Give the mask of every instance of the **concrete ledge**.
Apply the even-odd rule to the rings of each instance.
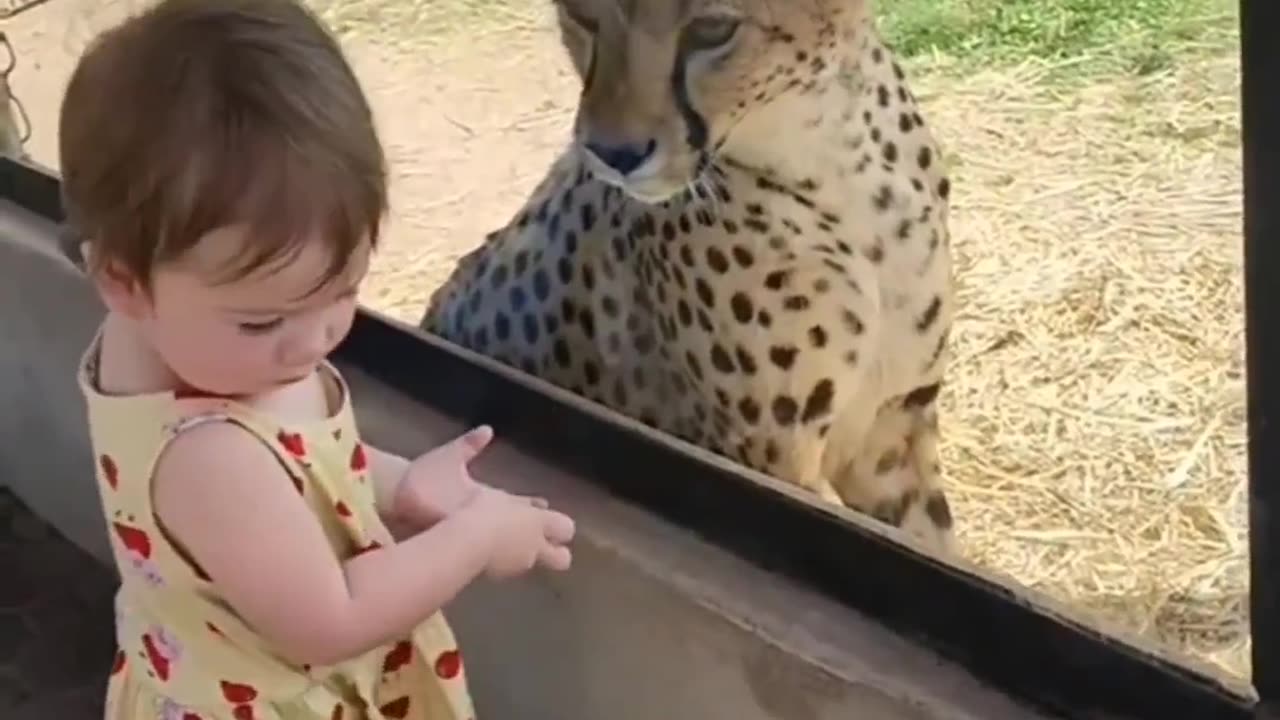
[[[579,519],[576,569],[563,577],[538,575],[498,587],[483,582],[469,589],[449,611],[464,645],[481,717],[529,720],[856,720],[945,718],[991,720],[1040,717],[979,684],[971,675],[834,603],[745,562],[498,440],[477,465],[480,474],[509,488],[545,495]],[[7,202],[0,209],[0,400],[10,411],[0,416],[0,480],[69,538],[107,564],[106,536],[98,505],[81,399],[74,382],[74,367],[103,312],[78,270],[57,251],[53,226]],[[351,368],[347,368],[364,434],[374,444],[411,455],[464,430],[458,423]]]
[[[53,241],[55,228],[49,221],[7,201],[0,200],[0,406],[6,409],[0,416],[0,484],[9,485],[20,498],[73,542],[106,563],[111,563],[105,544],[105,524],[98,507],[83,402],[75,382],[75,368],[101,317],[104,309],[78,269],[59,252]]]

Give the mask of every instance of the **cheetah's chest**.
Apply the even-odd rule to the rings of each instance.
[[[892,275],[862,252],[857,239],[830,233],[824,242],[812,242],[798,221],[759,212],[739,219],[695,212],[654,219],[652,236],[642,231],[617,254],[584,263],[590,281],[578,285],[571,304],[592,309],[591,354],[600,358],[600,368],[591,367],[585,394],[689,439],[756,433],[770,401],[794,397],[798,413],[824,378],[844,389],[857,382],[873,383],[871,408],[893,395],[929,383],[937,341],[913,329],[918,306],[928,312],[930,292],[924,288],[885,288]],[[582,388],[583,378],[561,378]]]

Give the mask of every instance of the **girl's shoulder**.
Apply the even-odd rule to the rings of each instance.
[[[307,378],[256,397],[224,397],[189,388],[123,393],[103,392],[98,381],[100,330],[84,353],[78,369],[79,384],[85,399],[90,440],[100,465],[111,467],[115,473],[132,477],[141,502],[155,490],[156,473],[166,456],[180,464],[196,464],[217,475],[245,462],[261,462],[264,455],[274,461],[273,472],[286,474],[294,486],[323,485],[338,489],[348,486],[365,468],[349,390],[340,370],[326,360]]]

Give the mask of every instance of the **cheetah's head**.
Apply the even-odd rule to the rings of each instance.
[[[563,42],[583,83],[574,128],[576,142],[596,176],[645,202],[661,202],[691,187],[717,152],[733,152],[736,143],[787,142],[785,137],[743,137],[741,120],[784,97],[802,94],[836,71],[841,41],[867,11],[867,0],[555,0]]]

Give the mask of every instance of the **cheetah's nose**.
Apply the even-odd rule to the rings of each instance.
[[[652,139],[643,144],[635,143],[610,145],[594,142],[586,142],[586,149],[593,154],[602,162],[624,176],[628,175],[645,163],[653,154],[656,149],[656,141]]]

